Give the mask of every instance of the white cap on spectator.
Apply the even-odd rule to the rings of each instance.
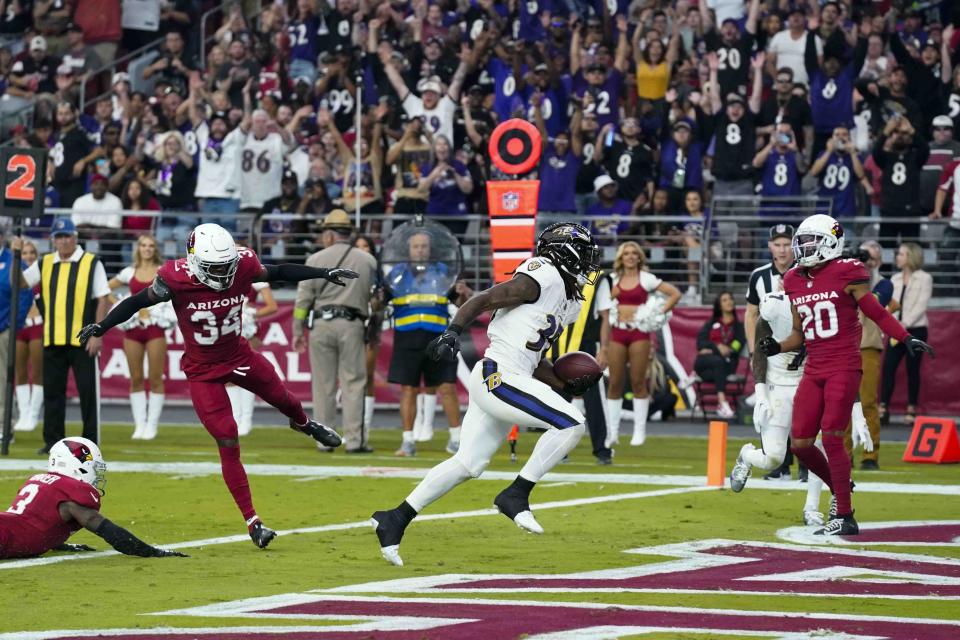
[[[47,44],[46,39],[42,36],[38,35],[31,39],[29,47],[30,51],[38,50],[47,51]]]
[[[429,80],[423,84],[420,92],[421,94],[428,91],[432,91],[438,94],[438,95],[442,95],[443,93],[442,85],[437,81],[433,80]]]
[[[56,70],[57,74],[62,75],[73,75],[73,68],[70,64],[63,63],[58,66]]]
[[[608,175],[604,174],[595,178],[594,183],[594,190],[597,194],[605,187],[611,185],[615,185],[616,181]]]
[[[942,115],[934,117],[932,124],[935,127],[946,127],[953,128],[953,121],[951,117],[947,115]]]
[[[130,82],[130,78],[128,73],[123,71],[118,71],[113,76],[111,85],[115,85],[121,82]]]

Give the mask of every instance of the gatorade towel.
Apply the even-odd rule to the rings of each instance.
[[[487,183],[490,218],[490,237],[494,276],[494,282],[499,283],[510,279],[512,273],[518,265],[533,254],[535,238],[537,204],[540,184],[538,180],[522,180],[518,181],[491,181]]]

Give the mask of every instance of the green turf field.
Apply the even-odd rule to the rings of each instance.
[[[406,566],[394,568],[381,559],[375,535],[364,522],[374,510],[396,506],[417,483],[416,475],[445,457],[443,431],[413,459],[393,458],[398,432],[373,431],[373,456],[318,453],[307,439],[285,429],[258,429],[242,443],[256,507],[264,522],[282,533],[265,551],[255,548],[219,475],[216,448],[200,428],[166,427],[155,442],[129,442],[129,427],[106,426],[102,440],[109,475],[102,513],[154,545],[176,545],[191,558],[144,559],[102,554],[43,564],[0,560],[0,580],[8,592],[0,622],[0,638],[62,637],[20,633],[49,630],[113,630],[162,629],[149,637],[252,637],[273,630],[267,637],[508,638],[564,631],[563,638],[664,638],[779,637],[793,631],[824,629],[873,637],[879,628],[890,637],[960,637],[960,467],[900,464],[901,444],[882,449],[882,472],[855,473],[857,517],[861,524],[896,521],[934,521],[912,537],[883,537],[872,544],[825,548],[778,538],[778,530],[799,525],[804,489],[754,478],[742,494],[704,487],[706,441],[694,438],[652,438],[641,448],[622,447],[611,467],[596,467],[586,438],[569,459],[539,485],[530,500],[546,535],[530,536],[490,509],[493,498],[519,468],[503,449],[487,471],[492,478],[470,481],[427,509],[408,530],[400,550]],[[39,464],[40,433],[18,434],[10,459],[0,462],[0,496],[8,502],[29,474],[26,462]],[[82,530],[70,540],[109,550],[104,541]],[[537,435],[522,433],[519,448],[521,464]],[[701,551],[687,546],[705,540],[728,541]],[[728,443],[728,469],[742,443]],[[666,562],[681,563],[659,571],[649,567]],[[468,621],[455,623],[429,622],[441,617]],[[245,598],[273,599],[231,605]],[[169,628],[196,629],[181,636]],[[649,547],[683,544],[654,552]],[[358,586],[402,579],[409,582]]]

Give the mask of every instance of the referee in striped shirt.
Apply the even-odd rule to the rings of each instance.
[[[68,373],[72,368],[80,402],[84,437],[99,443],[99,369],[98,356],[102,343],[100,338],[90,339],[84,348],[76,336],[83,326],[103,319],[109,309],[109,288],[104,266],[98,257],[78,246],[76,228],[70,218],[58,218],[52,226],[51,235],[54,251],[44,256],[23,272],[20,286],[31,289],[40,283],[44,322],[43,381],[45,403],[43,433],[45,445],[37,454],[46,455],[53,444],[65,437],[66,392]]]
[[[764,295],[769,292],[783,291],[782,278],[793,264],[792,239],[794,232],[794,227],[788,224],[776,224],[769,229],[768,247],[772,260],[767,264],[756,269],[751,274],[748,285],[747,302],[744,323],[751,358],[754,351],[756,328],[760,316],[759,305]],[[767,474],[765,478],[789,477],[793,456],[788,446],[785,460],[781,466]],[[806,475],[806,468],[800,467],[801,476]]]

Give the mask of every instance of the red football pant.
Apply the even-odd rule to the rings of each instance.
[[[851,463],[843,444],[843,438],[859,390],[861,371],[839,371],[822,374],[804,373],[794,399],[793,412],[792,436],[794,440],[815,438],[819,431],[823,431],[823,446],[827,453],[826,458],[815,446],[792,447],[792,451],[807,467],[830,487],[836,499],[838,516],[851,514],[850,483]]]
[[[225,377],[211,381],[189,381],[191,397],[196,412],[201,422],[211,436],[218,440],[238,440],[238,431],[225,385],[231,382],[259,396],[298,424],[306,424],[308,419],[299,400],[293,397],[280,379],[271,363],[260,354],[251,351],[247,363],[237,367]],[[220,446],[221,469],[224,480],[245,520],[249,521],[256,515],[246,474],[240,459],[239,444],[232,447]]]

